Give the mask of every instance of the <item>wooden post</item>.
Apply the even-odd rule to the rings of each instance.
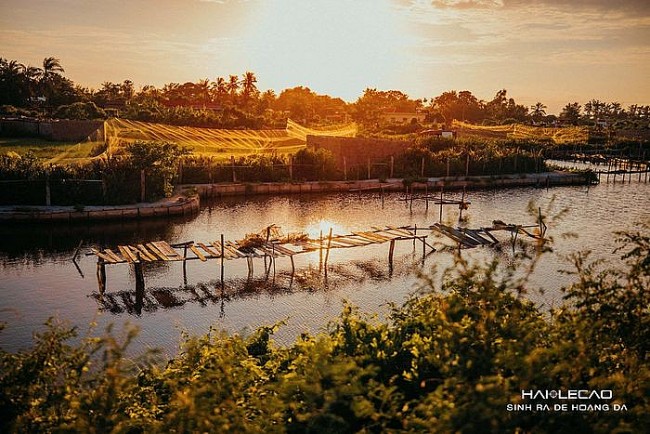
[[[247,256],[248,275],[248,280],[250,280],[253,274],[253,263],[252,258],[251,256]]]
[[[325,268],[325,273],[327,276],[327,264],[329,256],[331,246],[332,234],[332,229],[330,226],[328,237],[328,241],[324,264]]]
[[[450,159],[451,158],[447,157],[446,164],[446,177],[449,177],[450,175]]]
[[[289,255],[291,261],[292,271],[292,279],[295,272],[295,265],[293,255]]]
[[[292,182],[293,180],[293,155],[291,155],[289,159],[289,177]]]
[[[183,160],[181,159],[179,159],[178,168],[178,183],[181,184],[183,183]]]
[[[102,259],[98,258],[97,265],[97,275],[99,291],[100,294],[103,295],[105,291],[106,287],[106,280],[105,263]]]
[[[423,265],[426,257],[426,241],[425,243],[424,238],[419,238],[422,243],[423,252],[422,253],[422,257]]]
[[[425,161],[425,157],[422,157],[421,162],[421,172],[420,170],[421,177],[424,177]]]
[[[466,171],[465,176],[467,176],[469,175],[469,171],[470,157],[469,152],[466,157]]]
[[[273,282],[275,282],[276,270],[276,265],[275,248],[275,244],[273,243],[271,243],[272,247],[272,252],[273,270]]]
[[[429,205],[428,204],[428,180],[425,185],[425,212],[428,212]]]
[[[51,195],[50,178],[49,174],[48,174],[45,181],[45,205],[47,206],[51,206]]]
[[[320,230],[319,243],[319,273],[322,272],[323,260],[323,236],[322,229]]]
[[[369,157],[367,160],[367,179],[370,179],[371,177],[371,165]]]
[[[347,161],[345,156],[343,156],[343,167],[344,175],[344,179],[346,182],[348,178],[347,173]]]
[[[224,281],[224,255],[225,251],[224,242],[224,236],[222,233],[220,236],[220,243],[221,253],[220,251],[221,279],[220,277],[222,289],[223,291]]]
[[[237,180],[235,169],[235,160],[234,155],[231,155],[231,162],[232,178],[232,182],[236,184]]]
[[[184,285],[188,285],[187,274],[186,266],[187,262],[186,260],[187,256],[187,248],[188,250],[187,244],[184,245],[183,264],[182,268],[183,270],[183,277]]]
[[[136,280],[136,291],[135,310],[137,314],[141,314],[143,304],[145,287],[143,273],[143,266],[141,257],[139,253],[137,255],[137,262],[134,263],[135,276]]]
[[[459,204],[459,224],[462,220],[462,216],[465,204],[465,197],[466,191],[464,187],[463,190],[460,206]]]
[[[439,218],[439,223],[443,222],[442,221],[443,207],[443,197],[444,187],[441,187],[440,197],[440,201]]]
[[[136,288],[136,295],[138,291],[144,292],[144,278],[143,273],[142,262],[139,254],[138,253],[137,261],[133,263],[134,269]]]
[[[141,202],[145,202],[146,194],[146,179],[145,170],[141,168],[140,175],[140,200]]]
[[[389,258],[388,256],[389,261],[389,265],[392,270],[393,264],[393,258],[395,245],[395,241],[393,238],[390,242],[389,251]]]
[[[417,234],[417,224],[414,224],[414,235],[416,238]],[[413,238],[413,248],[415,251],[415,246],[416,242],[415,238]]]
[[[390,178],[393,178],[394,176],[394,156],[391,156],[390,159]]]

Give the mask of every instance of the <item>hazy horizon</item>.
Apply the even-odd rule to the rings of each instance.
[[[353,103],[368,88],[401,90],[413,98],[430,98],[448,90],[469,90],[480,99],[489,100],[503,87],[518,103],[530,106],[538,101],[548,106],[548,113],[558,113],[565,104],[595,99],[627,105],[650,104],[650,3],[645,0],[581,0],[569,5],[559,0],[356,0],[308,1],[288,0],[144,0],[135,2],[67,0],[5,0],[0,7],[0,56],[38,67],[44,57],[59,57],[68,78],[81,85],[97,89],[102,82],[132,80],[137,87],[191,81],[253,71],[257,76],[259,90],[273,89],[277,92],[300,85]]]

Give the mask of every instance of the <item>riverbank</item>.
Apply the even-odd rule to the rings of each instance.
[[[296,182],[286,183],[228,183],[206,184],[185,184],[179,187],[180,192],[190,192],[190,194],[180,194],[152,203],[139,203],[127,205],[105,206],[0,206],[0,221],[76,222],[102,220],[120,220],[187,215],[198,212],[201,198],[214,198],[236,196],[260,195],[303,194],[343,192],[383,191],[387,192],[404,191],[407,184],[400,178],[392,178],[384,181],[376,180]],[[544,173],[489,176],[450,177],[435,177],[417,180],[410,183],[410,188],[414,190],[436,190],[442,187],[447,191],[454,190],[498,189],[520,187],[547,187],[590,184],[590,180],[585,174],[565,172],[542,172]]]
[[[392,178],[382,181],[376,179],[352,181],[324,181],[280,183],[228,183],[206,184],[186,184],[182,188],[195,190],[203,198],[214,198],[230,196],[321,193],[336,192],[383,191],[404,191],[406,184],[402,178]],[[508,188],[519,187],[548,187],[572,185],[585,185],[590,184],[590,177],[582,173],[560,172],[551,172],[489,176],[443,177],[422,178],[410,183],[412,190],[438,189],[442,187],[447,190]]]
[[[22,222],[27,221],[50,222],[76,222],[102,220],[137,219],[143,218],[176,216],[193,214],[199,211],[200,201],[198,196],[175,195],[152,203],[139,203],[126,205],[102,206],[0,206],[0,221],[9,221]]]

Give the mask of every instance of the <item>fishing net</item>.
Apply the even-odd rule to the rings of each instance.
[[[218,129],[178,126],[113,118],[104,122],[103,127],[97,130],[81,142],[69,146],[46,162],[53,164],[82,164],[111,155],[118,155],[123,153],[126,146],[137,141],[157,141],[172,142],[189,150],[193,155],[219,159],[228,159],[231,155],[240,156],[256,154],[292,154],[305,147],[307,135],[336,136],[354,136],[357,132],[356,125],[335,126],[325,129],[313,129],[305,127],[289,119],[286,129],[237,130]]]
[[[577,143],[586,142],[588,138],[588,129],[585,127],[567,127],[557,128],[537,127],[520,124],[515,124],[496,126],[486,126],[470,124],[458,121],[454,121],[453,126],[461,131],[462,133],[473,134],[495,138],[514,139],[533,139],[550,140],[555,144]]]

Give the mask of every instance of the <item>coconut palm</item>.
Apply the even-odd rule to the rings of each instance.
[[[229,77],[229,81],[227,85],[227,88],[233,102],[235,101],[235,98],[239,89],[239,77],[236,75],[230,75]]]
[[[59,75],[65,72],[63,67],[61,65],[60,60],[54,57],[48,57],[43,60],[42,68],[44,77],[49,77],[52,75]]]
[[[221,77],[217,77],[216,81],[212,82],[211,87],[212,92],[214,96],[214,100],[219,103],[223,103],[225,97],[228,93],[228,89],[227,84],[225,78]]]
[[[532,119],[536,121],[540,121],[545,115],[546,117],[546,112],[547,106],[540,102],[537,102],[535,105],[531,106],[531,111],[532,111],[531,115]]]

